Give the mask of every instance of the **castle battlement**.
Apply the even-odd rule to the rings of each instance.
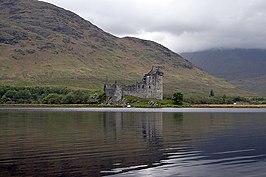
[[[161,70],[160,67],[152,67],[151,71],[144,75],[144,76],[141,82],[137,82],[136,84],[128,85],[124,85],[118,84],[116,81],[113,85],[107,82],[104,85],[104,91],[106,95],[107,98],[112,102],[118,102],[122,100],[124,96],[132,96],[144,98],[152,98],[160,100],[164,99],[163,98],[163,78],[164,74]]]

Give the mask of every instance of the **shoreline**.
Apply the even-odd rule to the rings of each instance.
[[[266,108],[266,104],[235,104],[237,105],[233,104],[193,104],[195,105],[191,105],[190,108]]]
[[[142,108],[121,108],[101,107],[103,108],[97,107],[46,107],[0,107],[0,111],[15,112],[21,112],[19,111],[26,112],[76,112],[94,112],[109,113],[114,112],[119,113],[117,112],[123,113],[121,112],[127,113],[125,112],[140,113],[192,113],[266,113],[266,108],[194,108]]]
[[[0,108],[18,108],[20,107],[25,108],[29,107],[40,108],[84,108],[127,108],[121,105],[108,105],[88,104],[0,104]],[[194,104],[192,105],[188,105],[180,107],[181,106],[165,107],[131,107],[134,108],[155,108],[153,109],[160,108],[266,108],[266,104],[241,104],[198,104]]]

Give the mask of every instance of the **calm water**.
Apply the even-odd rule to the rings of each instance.
[[[181,110],[167,109],[160,110],[146,109],[146,111],[130,109],[131,112],[126,112],[120,109],[116,111],[112,110],[68,109],[0,109],[0,176],[104,176],[108,175],[121,176],[200,176],[204,177],[208,176],[222,177],[227,176],[266,176],[266,109],[232,109],[228,113],[228,109],[206,109]]]

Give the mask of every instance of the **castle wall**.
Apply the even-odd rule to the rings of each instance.
[[[108,101],[113,102],[118,102],[122,100],[123,95],[122,90],[122,86],[116,83],[112,85],[107,83],[104,86],[104,91],[106,95],[107,98],[110,98],[110,100]]]
[[[157,68],[152,68],[152,70],[147,74],[143,77],[143,81],[135,84],[129,85],[120,85],[116,83],[112,85],[108,84],[105,84],[104,89],[106,96],[112,101],[117,102],[122,100],[123,96],[132,96],[144,98],[150,98],[159,99],[159,100],[163,99],[163,74],[160,70],[160,69],[156,67]]]
[[[147,76],[145,81],[141,82],[143,83],[138,83],[128,86],[123,86],[122,93],[123,91],[123,96],[127,95],[144,98],[148,98],[163,99],[163,77],[158,75],[153,75],[155,76]]]
[[[127,86],[123,86],[123,96],[129,95],[130,96],[141,97],[145,98],[146,93],[145,91],[145,87],[144,89],[145,85],[142,83],[138,83],[131,85]]]

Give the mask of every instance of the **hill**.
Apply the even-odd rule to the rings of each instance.
[[[194,64],[198,66],[207,72],[217,77],[225,79],[231,83],[242,89],[245,89],[256,92],[266,94],[266,50],[262,49],[214,49],[210,50],[202,51],[190,53],[182,53],[181,55],[186,58]]]
[[[144,73],[148,72],[154,64],[162,66],[165,74],[165,91],[166,95],[170,95],[173,91],[178,90],[190,95],[200,94],[207,95],[212,88],[217,94],[240,95],[247,95],[251,93],[237,89],[232,85],[221,79],[216,78],[199,69],[179,55],[171,51],[165,47],[154,42],[130,37],[119,38],[105,32],[88,21],[69,11],[55,6],[51,4],[34,0],[1,0],[0,5],[0,84],[11,85],[26,85],[33,86],[37,85],[46,86],[67,86],[73,88],[96,89],[102,89],[104,81],[108,78],[111,81],[117,80],[123,83],[131,83],[140,80]]]

